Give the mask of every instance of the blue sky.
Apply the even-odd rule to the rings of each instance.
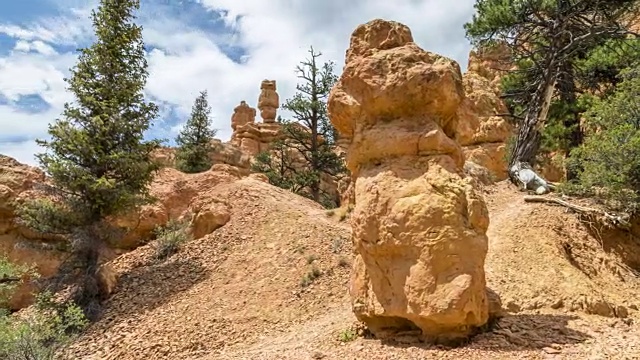
[[[357,25],[375,18],[382,18],[403,22],[411,28],[416,42],[423,48],[456,59],[465,70],[469,48],[462,26],[472,16],[474,0],[353,0],[347,3],[340,0],[309,1],[303,0],[142,0],[137,22],[143,26],[150,74],[145,91],[146,96],[160,106],[161,114],[149,133],[150,137],[173,139],[186,119],[195,98],[201,90],[207,89],[215,128],[219,129],[217,137],[225,141],[231,136],[230,119],[234,108],[242,99],[256,107],[261,79],[276,79],[281,101],[294,95],[296,79],[294,70],[299,61],[303,60],[310,45],[323,52],[323,61],[334,60],[336,73],[340,73],[351,33]],[[35,164],[33,154],[41,151],[34,142],[34,138],[47,138],[47,124],[59,117],[65,102],[74,101],[63,80],[77,59],[76,49],[90,45],[94,36],[89,16],[100,0],[21,0],[17,1],[0,1],[0,152],[26,163]]]

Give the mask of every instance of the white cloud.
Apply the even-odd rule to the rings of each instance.
[[[33,51],[41,54],[47,56],[52,56],[58,54],[53,47],[47,44],[42,41],[38,40],[31,42],[23,40],[18,40],[14,48],[14,51],[23,52],[28,52]]]
[[[170,13],[168,5],[155,7],[143,2],[142,17],[146,44],[155,48],[148,55],[150,75],[146,91],[152,97],[176,106],[177,113],[184,119],[188,114],[199,91],[207,88],[215,127],[219,129],[218,137],[226,141],[231,134],[230,118],[234,108],[242,99],[256,107],[261,79],[276,79],[281,101],[293,95],[296,81],[295,66],[306,57],[310,44],[323,53],[322,61],[333,60],[336,64],[336,73],[341,71],[350,36],[357,25],[376,18],[396,20],[409,26],[417,43],[423,48],[458,60],[464,70],[469,49],[462,25],[472,17],[474,0],[355,0],[348,2],[333,0],[318,1],[296,0],[194,0],[211,10],[211,20],[218,18],[214,11],[223,11],[221,22],[227,25],[227,33],[202,30],[182,16]],[[58,54],[49,50],[48,45],[76,45],[90,39],[92,31],[88,17],[89,9],[81,0],[65,0],[63,6],[67,9],[82,5],[82,9],[69,10],[62,16],[46,19],[27,26],[0,24],[0,32],[21,40],[9,56],[0,60],[0,94],[13,100],[21,94],[38,93],[53,105],[47,113],[31,115],[17,113],[7,106],[0,106],[0,127],[16,134],[40,136],[46,132],[46,124],[60,114],[62,104],[70,99],[62,80],[75,60],[75,54]],[[221,45],[242,47],[246,52],[241,65],[231,60],[219,49]],[[23,150],[0,143],[0,152],[14,154],[22,161],[31,162],[29,154],[35,147]],[[169,125],[165,137],[174,137],[177,127]]]
[[[0,24],[0,34],[4,34],[21,40],[30,41],[38,40],[43,42],[52,43],[59,45],[75,45],[93,37],[93,31],[91,22],[89,17],[90,9],[86,3],[84,8],[66,8],[67,13],[63,15],[46,18],[40,20],[27,26],[20,26],[12,24]]]

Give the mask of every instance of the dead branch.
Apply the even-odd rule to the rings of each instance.
[[[2,277],[4,278],[0,278],[0,284],[4,284],[11,283],[19,282],[23,279],[16,277]]]
[[[572,204],[568,202],[557,198],[546,196],[532,196],[528,195],[524,197],[524,201],[527,202],[552,203],[569,208],[579,213],[586,214],[598,214],[604,217],[613,224],[618,227],[624,228],[628,228],[631,226],[628,221],[627,221],[620,216],[615,215],[599,209],[591,208],[578,205]]]

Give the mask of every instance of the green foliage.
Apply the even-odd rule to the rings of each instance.
[[[214,148],[211,142],[218,131],[211,128],[211,121],[210,117],[211,109],[208,104],[207,97],[207,91],[205,90],[197,97],[193,106],[191,115],[181,132],[176,139],[178,146],[176,154],[177,166],[179,170],[188,173],[196,173],[206,171],[211,167],[212,163],[210,155]]]
[[[603,96],[609,95],[620,81],[620,72],[627,68],[636,67],[640,60],[640,40],[632,37],[622,37],[606,40],[600,45],[591,49],[582,57],[576,60],[575,64],[582,88],[587,89]]]
[[[278,140],[271,145],[270,150],[259,153],[255,158],[252,164],[252,170],[266,175],[270,184],[283,188],[304,196],[304,190],[310,185],[311,174],[306,169],[298,167],[295,160],[295,151],[288,146],[284,140]]]
[[[357,339],[358,335],[357,331],[351,328],[350,328],[343,330],[339,333],[338,338],[339,341],[345,343],[353,341]]]
[[[36,140],[47,151],[37,155],[40,164],[50,177],[50,184],[42,186],[48,193],[48,199],[30,200],[21,205],[18,214],[22,223],[38,231],[64,235],[70,242],[72,254],[65,263],[52,285],[52,292],[73,284],[71,298],[90,316],[97,315],[101,293],[96,275],[101,250],[117,231],[107,220],[114,216],[128,212],[141,205],[153,201],[147,189],[160,165],[153,161],[152,153],[160,144],[159,140],[145,141],[143,136],[158,112],[157,105],[145,101],[143,92],[148,74],[141,27],[134,24],[134,11],[139,8],[139,0],[103,0],[91,16],[97,40],[89,47],[81,49],[77,63],[71,70],[71,76],[66,81],[75,97],[74,103],[66,103],[62,116],[49,126],[50,140]]]
[[[148,73],[142,38],[142,29],[130,21],[135,18],[132,12],[139,8],[139,0],[108,1],[103,0],[97,10],[91,13],[97,40],[91,47],[80,50],[79,59],[68,80],[69,90],[75,95],[76,103],[66,103],[62,118],[49,125],[50,140],[37,140],[47,151],[36,156],[46,172],[50,175],[57,202],[29,202],[25,220],[34,227],[69,233],[73,227],[98,221],[108,216],[115,215],[148,201],[147,187],[158,167],[151,159],[151,152],[160,145],[158,141],[143,141],[143,134],[157,115],[157,105],[144,102],[143,91]]]
[[[637,14],[639,0],[613,0],[593,1],[571,0],[564,1],[548,0],[518,1],[510,0],[476,0],[476,13],[471,21],[465,25],[467,36],[475,46],[490,46],[499,42],[509,47],[517,68],[502,80],[503,90],[509,109],[520,128],[521,135],[517,141],[524,140],[528,144],[516,144],[514,148],[515,160],[533,162],[539,149],[545,152],[560,150],[567,153],[582,142],[583,135],[579,126],[581,114],[586,108],[580,98],[586,89],[606,93],[615,82],[617,74],[621,69],[637,61],[638,46],[636,38],[628,38],[624,23]],[[552,103],[548,104],[545,100],[548,89],[553,91]]]
[[[4,256],[0,255],[0,308],[2,308],[10,298],[16,288],[22,284],[25,277],[33,278],[37,278],[39,275],[35,269],[35,266],[19,265],[12,263]]]
[[[333,62],[327,62],[319,67],[317,59],[322,53],[316,53],[311,47],[310,56],[297,67],[298,77],[302,82],[297,85],[297,93],[283,104],[283,108],[292,113],[293,120],[279,119],[285,139],[277,142],[269,152],[261,154],[257,157],[253,169],[266,174],[271,184],[285,188],[321,203],[326,207],[335,207],[336,200],[329,197],[321,188],[321,175],[342,176],[346,170],[343,159],[335,153],[334,148],[338,133],[329,121],[326,101],[330,91],[338,78],[333,72]]]
[[[0,358],[10,360],[51,360],[55,358],[55,354],[73,339],[74,334],[85,328],[87,324],[81,309],[72,303],[60,304],[53,301],[51,293],[44,293],[37,296],[35,309],[20,318],[6,314],[0,314]]]
[[[189,221],[179,221],[172,218],[165,226],[156,228],[156,233],[155,252],[154,256],[156,260],[163,260],[178,252],[183,244],[191,239],[188,229]]]
[[[584,195],[592,195],[604,200],[609,207],[633,213],[637,212],[640,199],[640,103],[638,99],[640,95],[640,67],[633,70],[623,72],[624,79],[609,98],[595,100],[592,107],[584,114],[588,131],[587,136],[583,144],[572,152],[569,164],[579,172],[577,181],[566,188]]]

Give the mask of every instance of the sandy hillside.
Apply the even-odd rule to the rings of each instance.
[[[492,331],[478,336],[467,346],[455,350],[417,344],[409,334],[393,344],[363,337],[344,343],[338,339],[356,324],[350,309],[347,291],[351,248],[348,223],[340,221],[339,214],[332,216],[312,202],[255,180],[244,179],[215,190],[232,205],[231,221],[207,237],[189,243],[183,251],[161,264],[154,264],[150,258],[153,243],[114,260],[121,277],[117,291],[106,305],[106,313],[71,349],[69,358],[77,359],[498,359],[640,359],[640,318],[635,308],[640,305],[640,279],[618,255],[633,250],[630,240],[623,240],[624,247],[612,247],[613,239],[602,236],[598,240],[564,208],[522,202],[521,194],[505,183],[488,188],[485,196],[490,210],[491,224],[488,234],[490,245],[486,268],[489,287],[497,292],[511,311]],[[630,313],[627,319],[615,318],[626,312]],[[314,268],[319,276],[309,281]],[[586,311],[610,316],[585,315]],[[635,265],[627,256],[626,262]]]

